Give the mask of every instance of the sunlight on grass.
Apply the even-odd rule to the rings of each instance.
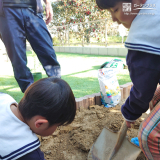
[[[15,91],[19,91],[20,90],[18,86],[17,88],[11,88],[6,91],[12,92]]]
[[[0,86],[0,90],[4,89],[8,90],[6,89],[11,88],[14,86],[12,85],[6,85],[4,86]]]
[[[61,69],[62,79],[66,80],[68,82],[72,89],[76,98],[91,94],[99,92],[99,84],[97,76],[98,69],[100,69],[100,67],[104,62],[109,61],[115,57],[112,56],[94,55],[78,54],[70,53],[56,53],[57,57],[58,60],[61,65]],[[23,95],[20,90],[18,85],[14,77],[11,63],[1,59],[0,65],[2,69],[0,71],[0,92],[4,92],[9,94],[12,96],[19,102]],[[42,78],[47,77],[43,68],[34,53],[28,52],[27,53],[28,64],[27,65],[30,69],[32,73],[36,71],[37,72],[42,72]],[[129,75],[128,69],[123,69],[117,76],[120,85],[121,85],[131,81]],[[122,59],[125,64],[125,57],[117,57],[121,59]]]

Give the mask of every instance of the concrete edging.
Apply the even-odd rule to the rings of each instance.
[[[125,48],[116,48],[100,47],[67,47],[57,46],[53,46],[53,47],[56,53],[57,52],[72,53],[86,54],[99,55],[117,56],[126,56],[128,52],[129,51]],[[27,51],[31,51],[32,49],[30,45],[28,44],[27,43],[26,49]]]
[[[117,56],[126,56],[128,51],[126,48],[113,48],[101,47],[103,48],[97,47],[65,47],[57,46],[53,46],[53,47],[55,50],[55,52],[59,52],[72,53],[87,54],[98,55],[102,55]]]

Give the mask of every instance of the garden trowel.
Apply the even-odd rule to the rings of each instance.
[[[125,121],[124,122],[119,132],[114,132],[107,128],[106,127],[104,128],[99,136],[96,141],[91,148],[89,153],[88,156],[88,160],[136,160],[141,151],[141,149],[137,146],[129,141],[126,136],[126,133],[128,128]]]

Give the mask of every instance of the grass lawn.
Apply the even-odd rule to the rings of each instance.
[[[72,89],[76,98],[81,97],[90,94],[99,92],[99,84],[97,76],[97,71],[103,63],[112,59],[116,57],[109,56],[95,55],[76,54],[70,53],[57,53],[57,58],[61,65],[62,75],[62,79],[66,80],[68,82]],[[1,58],[2,56],[0,58],[0,92],[4,92],[9,94],[15,98],[17,102],[19,102],[23,95],[20,90],[18,85],[13,75],[13,70],[10,62],[5,62],[5,60]],[[28,64],[27,66],[31,69],[32,72],[36,71],[37,72],[41,71],[43,75],[43,77],[47,77],[41,65],[35,55],[30,53],[32,52],[27,52]],[[117,76],[120,85],[131,81],[129,75],[128,69],[123,69]],[[117,57],[123,60],[125,63],[125,57]],[[4,55],[3,58],[5,57],[6,58]]]

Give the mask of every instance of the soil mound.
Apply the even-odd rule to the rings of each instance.
[[[41,142],[41,150],[44,152],[46,160],[86,160],[87,158],[88,153],[91,147],[101,132],[104,126],[105,126],[114,131],[118,131],[119,130],[124,119],[123,118],[121,114],[120,108],[124,101],[123,101],[116,106],[111,108],[106,108],[102,105],[103,106],[92,106],[88,109],[82,109],[78,111],[75,119],[73,123],[67,126],[62,126],[57,129],[53,134],[52,136],[44,137],[39,137]],[[127,134],[129,138],[130,139],[137,136],[140,123],[143,121],[146,116],[146,114],[142,114],[144,115],[138,119],[133,127],[134,128],[128,129]],[[141,155],[136,159],[139,160],[146,160],[142,152]]]

